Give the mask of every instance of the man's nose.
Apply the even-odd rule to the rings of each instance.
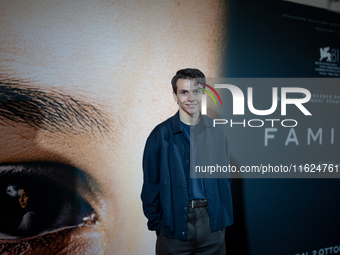
[[[188,93],[188,101],[192,101],[193,97],[194,96],[190,93]]]

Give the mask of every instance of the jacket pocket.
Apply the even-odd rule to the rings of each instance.
[[[161,202],[161,229],[171,233],[173,232],[173,225],[171,196],[171,187],[169,182],[165,180],[162,182],[166,185],[162,185],[161,190],[160,196]]]

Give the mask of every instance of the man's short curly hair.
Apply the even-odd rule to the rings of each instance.
[[[191,68],[188,68],[184,69],[178,70],[175,76],[172,79],[171,83],[173,88],[173,91],[176,95],[177,93],[177,83],[178,79],[187,79],[191,80],[194,79],[199,83],[206,83],[205,75],[200,70]]]

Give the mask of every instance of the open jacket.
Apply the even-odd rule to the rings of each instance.
[[[211,164],[222,166],[228,166],[230,162],[229,160],[228,139],[225,131],[221,126],[214,127],[211,119],[205,116],[201,116],[201,120],[190,133],[190,145],[186,139],[180,124],[179,111],[174,116],[155,127],[148,138],[145,147],[143,161],[144,182],[141,197],[143,204],[144,213],[148,220],[148,228],[157,232],[161,230],[163,234],[171,238],[182,240],[186,240],[186,232],[189,201],[188,190],[188,186],[190,175],[190,169],[194,172],[196,160],[202,165],[202,160],[206,159]],[[216,231],[225,228],[233,223],[232,200],[230,182],[230,174],[224,173],[224,178],[214,178],[214,175],[207,175],[203,182],[208,203],[209,214],[212,231]],[[224,155],[218,157],[218,162],[215,161],[217,155]],[[191,148],[191,158],[190,155],[190,146]]]

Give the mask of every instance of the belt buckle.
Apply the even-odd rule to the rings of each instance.
[[[194,208],[194,200],[192,200],[192,204],[191,202],[192,205],[192,208]]]

